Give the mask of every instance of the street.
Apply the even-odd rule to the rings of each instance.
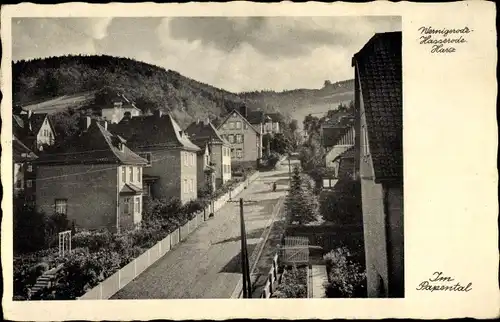
[[[223,208],[216,213],[215,217],[205,222],[183,242],[178,245],[139,276],[112,297],[111,299],[159,299],[230,298],[238,282],[242,278],[240,262],[240,235],[239,204],[235,202],[228,202]],[[250,259],[252,253],[258,250],[259,243],[263,242],[263,233],[270,223],[273,207],[286,192],[288,188],[288,163],[284,162],[278,170],[260,173],[260,177],[233,200],[236,201],[242,198],[246,201],[256,201],[244,205],[244,213],[248,242],[248,252]],[[276,192],[272,192],[272,184],[275,180],[278,186]]]

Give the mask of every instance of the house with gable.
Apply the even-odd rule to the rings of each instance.
[[[215,187],[217,188],[231,179],[231,145],[223,138],[221,133],[216,128],[208,118],[204,121],[198,120],[192,123],[186,128],[186,132],[193,143],[201,148],[205,157],[208,155],[209,160],[208,165],[209,167],[213,167],[215,178]],[[207,162],[199,157],[198,170],[198,186],[200,187],[208,182],[204,171],[207,166]],[[199,175],[203,175],[202,179]],[[206,146],[206,152],[204,151]]]
[[[355,72],[355,99],[356,121],[356,153],[355,157],[359,172],[361,182],[363,221],[368,297],[404,297],[404,228],[403,189],[402,106],[402,32],[376,33],[353,58],[352,62]]]
[[[263,113],[251,113],[249,120],[246,106],[242,106],[239,111],[233,109],[220,123],[217,128],[223,138],[231,144],[231,158],[234,169],[237,166],[250,167],[254,168],[258,166],[258,162],[262,157],[262,140],[264,120]],[[250,121],[255,122],[252,125]]]
[[[19,113],[13,113],[12,119],[13,133],[19,140],[30,149],[34,151],[42,151],[44,146],[52,146],[55,142],[56,134],[54,126],[47,113],[33,113],[31,110],[25,111],[24,110]]]
[[[59,144],[49,153],[41,154],[37,161],[37,175],[36,206],[38,210],[48,214],[56,213],[65,214],[69,220],[77,227],[88,229],[98,229],[105,228],[111,231],[119,232],[125,229],[131,229],[140,225],[142,218],[142,173],[147,161],[132,151],[127,145],[123,138],[108,131],[106,121],[102,125],[97,121],[86,117],[86,121],[81,123],[89,128],[83,127],[80,133]]]
[[[128,114],[117,124],[110,125],[110,129],[115,133],[126,139],[129,147],[147,160],[148,164],[144,168],[144,178],[147,182],[145,187],[151,198],[178,198],[183,204],[197,198],[197,152],[201,150],[189,138],[186,132],[182,130],[176,121],[170,113],[164,114],[160,111],[156,111],[153,115],[142,115],[134,117]]]
[[[355,130],[354,126],[347,129],[345,134],[340,137],[335,144],[331,148],[327,150],[325,157],[325,166],[328,168],[332,168],[336,176],[339,177],[348,174],[353,175],[355,174],[354,161],[354,154],[353,150],[355,143]],[[340,171],[341,167],[342,162],[342,171]]]
[[[126,114],[128,114],[133,117],[141,115],[142,111],[137,107],[133,101],[126,97],[120,90],[108,87],[105,87],[95,94],[94,101],[91,106],[95,113],[100,116],[105,120],[112,124],[120,122]]]
[[[35,200],[34,179],[34,170],[32,162],[37,158],[36,154],[24,144],[13,134],[12,144],[13,158],[13,188],[14,198],[23,198],[26,204],[32,204]]]

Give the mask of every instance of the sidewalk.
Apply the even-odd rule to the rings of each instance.
[[[183,242],[160,259],[143,273],[112,297],[112,299],[162,299],[229,298],[241,278],[240,253],[240,236],[239,207],[238,203],[227,203],[216,213],[215,217],[205,222]],[[257,203],[245,205],[245,222],[247,231],[249,255],[252,253],[261,240],[262,235],[271,217],[271,211],[284,191],[270,192],[267,177],[279,172],[273,172],[262,176],[254,182],[235,199],[243,198],[247,200],[257,201]]]
[[[326,267],[325,265],[312,265],[311,269],[312,281],[312,285],[310,285],[312,288],[312,298],[326,298],[324,283],[328,282],[327,272]]]

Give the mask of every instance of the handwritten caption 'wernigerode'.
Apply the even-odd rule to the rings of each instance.
[[[440,53],[452,53],[456,52],[458,46],[467,43],[467,36],[474,31],[466,26],[466,27],[459,29],[447,29],[449,28],[438,29],[431,27],[421,27],[418,29],[421,35],[419,39],[421,45],[426,45],[430,47],[430,52],[439,54]]]
[[[437,291],[449,291],[464,292],[468,292],[472,290],[472,283],[469,282],[467,285],[460,284],[460,283],[455,281],[455,279],[449,276],[445,276],[442,272],[434,272],[431,278],[427,280],[420,283],[416,290],[423,291],[428,291],[432,292]]]

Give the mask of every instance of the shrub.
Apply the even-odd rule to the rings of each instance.
[[[329,281],[326,286],[326,295],[330,298],[341,298],[364,297],[366,296],[366,281],[365,272],[359,264],[353,260],[353,256],[345,246],[331,251],[324,256],[327,268]]]
[[[195,213],[202,211],[206,207],[207,203],[207,202],[203,200],[198,199],[196,200],[192,200],[187,203],[184,205],[182,210],[185,214],[189,215],[193,215]]]
[[[274,293],[273,292],[273,297],[280,298],[307,298],[307,268],[301,268],[299,269],[294,265],[291,270],[286,271],[281,282],[277,287]]]
[[[341,178],[336,184],[333,191],[325,194],[320,203],[320,212],[324,220],[327,220],[341,225],[362,224],[362,216],[361,193],[360,183],[359,180],[355,180],[348,178]]]
[[[90,252],[96,252],[105,248],[109,248],[109,247],[114,241],[114,237],[112,233],[106,230],[100,231],[81,231],[75,234],[72,238],[72,244],[75,248],[82,247],[87,247]]]
[[[285,207],[287,215],[287,220],[291,223],[305,224],[317,220],[318,206],[318,201],[312,190],[311,179],[309,176],[301,174],[297,166],[295,167],[292,174],[290,190],[285,201]]]
[[[14,251],[17,253],[26,253],[38,251],[46,247],[46,229],[45,231],[46,215],[42,212],[37,212],[33,206],[25,205],[23,200],[18,198],[14,198],[13,217],[13,241]]]

